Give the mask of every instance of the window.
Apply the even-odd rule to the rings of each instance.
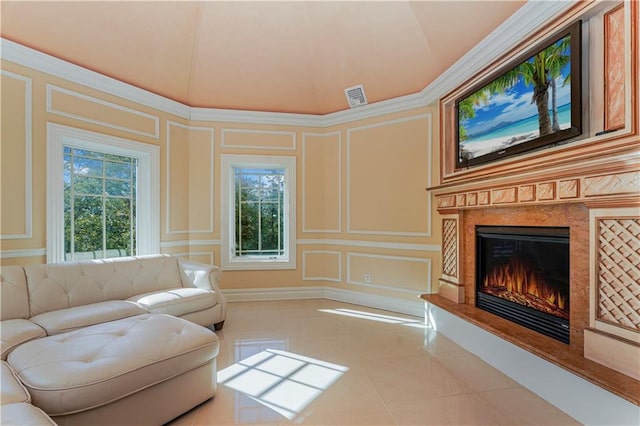
[[[268,169],[235,167],[234,171],[235,213],[235,257],[250,256],[268,256],[274,258],[285,255],[284,244],[284,169]]]
[[[47,262],[113,257],[159,253],[159,147],[49,123],[47,137],[48,141],[47,218]]]
[[[233,155],[222,155],[222,228],[223,246],[221,263],[224,269],[296,269],[295,257],[295,157],[284,157]]]
[[[136,254],[136,213],[135,201],[137,158],[78,149],[68,146],[64,146],[64,250],[65,260],[80,260],[84,259],[129,256]]]

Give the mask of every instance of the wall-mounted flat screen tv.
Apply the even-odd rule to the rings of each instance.
[[[581,78],[581,21],[574,24],[524,52],[513,61],[476,85],[456,100],[457,130],[456,134],[457,154],[457,169],[486,163],[527,151],[555,144],[580,135],[582,131]]]

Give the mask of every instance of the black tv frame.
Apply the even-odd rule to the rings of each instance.
[[[544,147],[552,146],[576,137],[582,134],[582,21],[579,20],[564,28],[524,51],[515,58],[470,88],[455,100],[455,136],[454,140],[456,152],[456,169],[463,169],[473,166],[485,164]],[[498,79],[505,74],[568,35],[570,36],[571,109],[571,127],[513,145],[495,150],[489,153],[473,158],[461,158],[461,144],[459,132],[460,122],[459,104],[470,96]]]

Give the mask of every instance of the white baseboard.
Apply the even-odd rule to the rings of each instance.
[[[474,354],[583,424],[592,425],[637,425],[640,418],[640,407],[586,380],[515,345],[432,304],[424,303],[429,325],[467,350]]]
[[[424,304],[416,295],[416,301],[389,297],[323,286],[300,286],[302,287],[237,289],[221,290],[228,302],[279,300],[312,299],[317,299],[321,298],[370,307],[424,318]]]
[[[324,287],[305,286],[304,287],[263,288],[239,289],[225,289],[221,290],[228,302],[262,301],[283,300],[310,299],[323,298],[323,293]]]
[[[354,304],[396,312],[419,317],[424,318],[424,305],[417,295],[415,301],[408,300],[377,295],[329,287],[325,287],[324,292],[324,298],[337,301]]]

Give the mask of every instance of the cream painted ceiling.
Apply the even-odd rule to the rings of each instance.
[[[349,108],[343,89],[363,83],[369,104],[421,91],[523,5],[526,1],[335,1],[258,1],[46,1],[42,2],[1,0],[1,32],[2,37],[193,107],[318,114],[325,114]]]

